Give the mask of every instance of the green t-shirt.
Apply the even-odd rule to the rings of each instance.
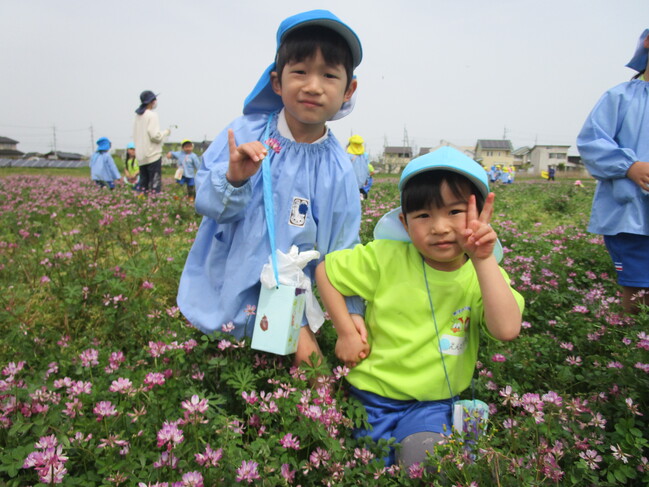
[[[476,273],[470,259],[457,271],[445,272],[422,265],[422,258],[413,244],[388,240],[376,240],[366,245],[331,253],[326,256],[326,272],[333,286],[345,296],[359,295],[368,302],[365,317],[371,350],[370,355],[351,370],[347,378],[354,387],[389,398],[401,400],[439,400],[451,397],[445,375],[440,351],[441,347],[453,394],[459,394],[470,385],[477,358],[480,326],[486,330],[482,298]],[[423,273],[425,268],[436,320],[440,335],[438,340]],[[522,311],[524,305],[522,295],[511,289]],[[504,278],[509,282],[507,274],[501,268]]]

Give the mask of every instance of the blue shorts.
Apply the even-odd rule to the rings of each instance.
[[[618,278],[618,284],[627,287],[649,288],[649,236],[625,233],[621,233],[613,236],[604,235],[604,242],[615,267]]]
[[[195,179],[193,178],[188,178],[184,176],[182,176],[181,179],[175,181],[177,182],[177,183],[182,185],[187,184],[187,186],[195,186]]]
[[[450,434],[452,427],[452,399],[435,401],[399,400],[387,398],[367,391],[359,390],[351,385],[350,393],[363,404],[366,410],[371,429],[358,429],[353,433],[356,438],[370,436],[375,442],[382,438],[387,439],[394,438],[399,443],[412,434],[423,432],[433,432],[445,434]],[[386,461],[388,465],[394,463],[394,453],[392,450]]]

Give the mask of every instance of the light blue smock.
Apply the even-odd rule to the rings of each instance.
[[[368,166],[369,162],[366,154],[357,155],[353,154],[348,154],[352,164],[356,178],[357,184],[359,189],[362,189],[364,187],[369,176],[369,171]]]
[[[120,179],[121,177],[112,157],[108,152],[102,151],[96,151],[92,156],[89,163],[91,174],[91,179],[99,181],[114,181]]]
[[[177,302],[182,313],[193,325],[208,334],[231,322],[236,326],[232,334],[239,339],[252,333],[255,316],[247,316],[245,310],[248,305],[257,305],[260,291],[260,275],[263,265],[268,262],[271,250],[264,214],[261,169],[242,186],[235,189],[225,178],[229,161],[227,130],[233,128],[237,144],[262,139],[269,115],[261,112],[238,117],[214,140],[203,156],[203,163],[197,175],[196,211],[204,216],[189,254],[180,280]],[[281,150],[270,158],[275,212],[276,248],[286,254],[294,244],[302,251],[316,249],[321,253],[321,260],[331,251],[354,247],[359,241],[360,218],[361,214],[359,194],[348,156],[331,132],[322,143],[308,144],[293,142],[279,135],[277,128],[277,116],[273,116],[269,136],[280,142]],[[359,297],[348,299],[349,312],[364,314],[364,307]],[[316,262],[312,261],[305,270],[313,284]]]
[[[192,152],[188,154],[181,150],[182,151],[175,151],[171,152],[172,158],[176,159],[178,167],[183,167],[183,176],[187,178],[195,178],[196,174],[200,167],[200,159],[196,154]]]
[[[649,83],[641,80],[634,80],[620,84],[606,92],[598,102],[588,117],[577,139],[577,145],[583,161],[589,172],[597,181],[588,232],[604,235],[615,235],[622,232],[649,236],[649,198],[626,174],[631,165],[637,161],[649,161]]]

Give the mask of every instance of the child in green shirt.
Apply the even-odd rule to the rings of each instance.
[[[393,437],[402,444],[397,460],[407,465],[423,461],[443,432],[450,432],[452,404],[470,385],[477,357],[480,328],[496,340],[512,340],[519,334],[524,303],[521,295],[511,288],[507,274],[499,267],[496,254],[501,257],[502,251],[495,232],[489,224],[493,212],[494,194],[489,192],[487,175],[480,165],[455,149],[444,147],[411,161],[403,172],[399,185],[402,206],[383,217],[375,230],[375,241],[329,254],[316,270],[318,289],[338,334],[335,354],[352,369],[347,377],[352,392],[366,407],[371,431],[357,431],[358,436],[370,435],[374,440]],[[366,328],[355,325],[345,307],[343,296],[359,295],[367,301]],[[387,463],[395,461],[393,452]]]

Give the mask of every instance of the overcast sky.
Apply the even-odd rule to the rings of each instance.
[[[538,144],[572,144],[585,118],[603,91],[630,78],[635,73],[624,66],[630,60],[641,32],[649,26],[648,0],[331,0],[221,1],[112,0],[108,2],[81,0],[0,0],[2,61],[0,81],[0,135],[19,140],[19,151],[51,151],[55,133],[57,150],[85,153],[95,149],[91,138],[109,137],[116,148],[122,148],[131,140],[132,122],[142,89],[160,92],[158,111],[162,127],[177,125],[170,139],[210,140],[231,120],[240,115],[244,99],[274,57],[276,29],[284,17],[313,8],[328,8],[354,29],[363,43],[364,58],[356,72],[359,84],[356,108],[350,116],[329,125],[343,144],[353,132],[362,135],[371,154],[379,155],[384,145],[403,145],[405,133],[413,147],[436,146],[442,138],[459,145],[474,145],[477,139],[508,137],[515,147]]]

